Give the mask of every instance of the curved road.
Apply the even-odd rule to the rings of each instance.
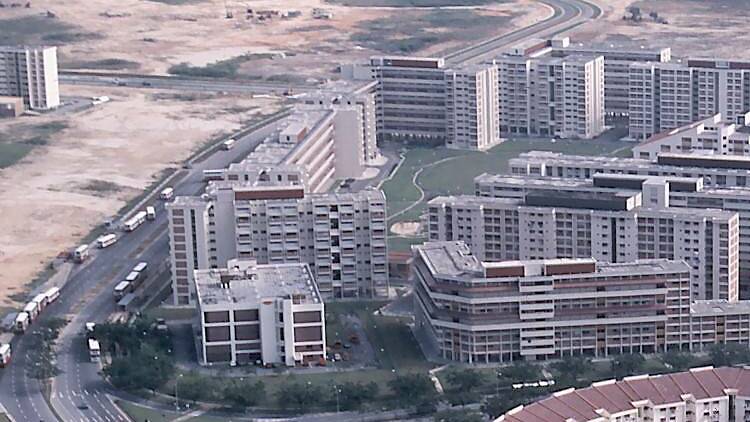
[[[87,356],[82,337],[78,333],[84,321],[103,319],[114,307],[111,297],[111,288],[137,261],[147,260],[152,270],[164,269],[168,254],[166,223],[163,208],[159,205],[158,218],[132,233],[125,235],[115,245],[100,251],[85,265],[75,270],[57,302],[49,307],[41,318],[47,318],[52,315],[72,317],[73,321],[61,336],[58,363],[63,372],[54,382],[51,400],[56,411],[65,422],[120,421],[125,420],[106,395],[110,388],[98,376],[98,367],[87,362]],[[491,57],[501,49],[525,39],[535,37],[548,37],[571,29],[590,19],[601,16],[601,9],[585,0],[539,0],[553,8],[553,14],[550,18],[532,25],[479,43],[446,55],[446,61],[455,64],[477,62]],[[43,396],[38,382],[26,376],[25,355],[34,351],[25,350],[23,337],[14,343],[14,360],[8,369],[0,370],[0,402],[16,421],[54,421],[59,419],[52,411]],[[240,159],[255,148],[260,141],[272,130],[274,124],[269,124],[241,139],[236,148],[230,151],[219,151],[186,173],[182,183],[176,187],[178,195],[195,194],[202,191],[201,170],[205,168],[220,168]],[[189,80],[180,82],[179,89],[190,90],[213,85],[210,81]],[[271,91],[271,86],[240,87],[236,86],[217,86],[212,89]],[[132,74],[135,83],[156,83],[155,78],[142,79]],[[91,83],[78,79],[77,83]],[[85,76],[96,79],[94,75]]]

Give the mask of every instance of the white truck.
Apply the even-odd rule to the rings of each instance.
[[[124,222],[123,226],[126,231],[131,232],[136,229],[146,221],[147,213],[144,211],[139,211],[133,216],[131,218]]]
[[[76,263],[81,263],[85,261],[89,256],[89,249],[88,245],[80,245],[74,250],[73,254],[73,258]]]
[[[172,199],[174,195],[174,190],[172,187],[168,187],[164,189],[163,189],[160,194],[160,198],[163,200],[168,201]]]
[[[156,212],[154,207],[152,206],[147,206],[146,209],[146,216],[147,220],[155,220],[156,218]]]
[[[116,234],[112,233],[100,236],[97,240],[97,244],[99,248],[105,248],[117,242],[117,238]]]
[[[28,328],[30,321],[29,314],[25,312],[20,312],[16,317],[14,324],[14,330],[16,333],[23,334]]]

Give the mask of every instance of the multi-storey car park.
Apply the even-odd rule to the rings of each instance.
[[[528,405],[516,407],[498,418],[494,422],[658,422],[685,421],[737,422],[750,420],[750,368],[724,368],[702,367],[684,372],[654,376],[642,375],[627,377],[622,380],[607,380],[594,383],[589,388],[579,389],[571,388],[557,392],[548,397]]]
[[[750,300],[750,189],[745,185],[749,176],[750,160],[744,157],[660,154],[662,164],[643,159],[616,159],[601,157],[568,156],[555,153],[532,152],[510,160],[511,172],[515,175],[527,175],[549,179],[567,178],[572,180],[568,183],[561,180],[551,180],[539,181],[540,185],[551,185],[564,190],[566,185],[575,189],[591,190],[586,186],[594,185],[598,189],[612,186],[603,183],[619,174],[623,181],[619,186],[637,189],[640,183],[655,177],[665,177],[669,185],[669,207],[713,208],[736,212],[739,216],[739,244],[740,298]],[[481,195],[493,195],[489,192],[494,188],[508,190],[500,186],[503,179],[510,184],[514,184],[514,178],[497,175],[477,177],[477,183],[485,185],[482,193],[477,185],[477,193]],[[693,179],[689,185],[678,183],[679,178]],[[529,179],[524,180],[530,189],[538,184]],[[582,179],[593,179],[589,184]],[[683,162],[693,166],[682,167]],[[516,186],[519,192],[525,190]],[[694,165],[703,165],[708,167],[698,167]]]
[[[57,59],[57,47],[47,46],[26,46],[16,47],[0,46],[0,96],[18,97],[22,98],[26,107],[43,110],[54,108],[60,106]]]
[[[734,343],[747,344],[750,340],[750,303],[731,301],[691,301],[690,269],[684,262],[661,259],[650,259],[627,263],[602,263],[590,258],[572,259],[542,259],[496,262],[484,262],[478,259],[462,241],[430,242],[413,247],[415,258],[415,325],[443,359],[472,363],[508,362],[518,360],[543,360],[577,355],[604,357],[625,353],[653,353],[671,350],[702,351],[718,343]]]
[[[645,197],[640,192],[620,190],[590,192],[581,190],[528,189],[520,199],[513,192],[506,197],[480,197],[467,195],[435,198],[429,202],[428,231],[430,240],[441,241],[459,240],[467,243],[479,259],[490,261],[592,257],[603,262],[632,262],[637,260],[658,258],[684,260],[692,270],[694,299],[737,299],[739,230],[737,213],[713,209],[671,208],[652,203],[650,195]],[[503,191],[493,191],[494,195],[503,196]]]
[[[219,363],[240,364],[252,364],[259,362],[265,365],[280,363],[288,366],[315,363],[326,357],[324,305],[313,276],[306,264],[256,265],[253,261],[234,260],[229,262],[228,268],[199,270],[195,273],[197,305],[200,315],[200,335],[199,362],[204,365]]]

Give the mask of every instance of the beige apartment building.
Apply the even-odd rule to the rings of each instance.
[[[667,131],[656,134],[632,148],[634,158],[642,158],[654,161],[658,159],[660,153],[691,153],[746,156],[750,154],[750,113],[745,113],[738,117],[737,122],[729,122],[723,119],[721,114],[717,114],[702,120]]]
[[[243,182],[213,182],[202,197],[178,197],[167,205],[169,222],[171,269],[175,305],[192,305],[195,300],[194,270],[224,268],[231,259],[254,260],[260,264],[305,263],[310,266],[322,296],[329,298],[357,298],[388,297],[388,282],[385,196],[378,190],[370,189],[354,193],[306,193],[300,185],[268,185]]]
[[[509,362],[519,360],[543,360],[580,355],[600,358],[626,353],[656,353],[670,350],[703,351],[718,343],[748,344],[750,340],[750,302],[715,301],[691,302],[691,270],[684,262],[664,259],[647,259],[625,263],[607,263],[588,258],[566,259],[537,259],[494,262],[484,262],[474,255],[463,241],[445,241],[413,246],[415,281],[415,324],[443,359],[471,363]]]
[[[737,213],[715,209],[673,208],[663,205],[667,194],[662,186],[654,184],[641,192],[626,190],[597,191],[546,189],[528,189],[520,199],[513,193],[507,195],[502,191],[491,191],[496,197],[460,196],[435,198],[429,202],[428,232],[430,241],[465,241],[479,260],[492,261],[592,257],[602,262],[620,263],[659,258],[685,261],[692,270],[692,299],[738,299],[739,255],[739,219]]]
[[[741,422],[750,420],[750,369],[723,367],[719,368],[703,367],[684,372],[652,376],[642,375],[627,377],[619,381],[613,379],[593,383],[590,387],[582,389],[569,388],[555,393],[548,397],[525,406],[518,406],[496,419],[495,422],[701,422]]]
[[[20,47],[0,46],[0,96],[22,97],[27,108],[42,110],[51,109],[60,106],[57,58],[57,47],[38,46],[34,47],[24,46]]]
[[[446,147],[454,149],[486,150],[501,142],[499,122],[498,86],[498,75],[497,68],[493,65],[473,65],[446,70],[445,74],[446,92]]]
[[[242,365],[259,363],[265,365],[278,363],[288,366],[304,365],[318,362],[326,359],[325,318],[323,299],[318,291],[314,277],[306,264],[258,265],[251,261],[234,260],[229,262],[229,268],[197,270],[195,276],[197,298],[196,302],[200,317],[200,340],[199,361],[202,365],[223,364]]]

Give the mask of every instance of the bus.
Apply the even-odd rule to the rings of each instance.
[[[222,143],[222,148],[225,150],[231,150],[235,145],[236,144],[236,140],[232,138],[231,138]]]
[[[132,217],[126,221],[125,221],[123,225],[125,230],[131,232],[138,228],[142,224],[146,221],[147,212],[143,211],[140,211]]]
[[[167,187],[161,191],[160,196],[161,199],[167,201],[173,198],[174,194],[174,189],[171,187]]]
[[[11,359],[12,351],[10,342],[6,343],[0,343],[0,368],[3,368],[9,365]]]
[[[149,220],[155,220],[156,218],[156,212],[154,207],[152,206],[147,206],[146,209],[146,219]]]
[[[143,275],[145,275],[147,271],[148,266],[148,262],[140,262],[134,266],[132,270],[132,271],[140,273]]]
[[[20,312],[16,317],[14,324],[14,330],[16,333],[23,334],[27,329],[30,323],[29,313],[24,312]]]
[[[100,345],[98,341],[94,339],[88,339],[88,344],[90,360],[92,363],[96,363],[100,361],[100,356],[101,352],[100,349]]]
[[[98,247],[101,248],[105,248],[117,242],[117,237],[115,234],[111,233],[99,237],[97,240]]]
[[[47,298],[47,301],[48,305],[54,302],[59,298],[60,294],[60,289],[57,287],[52,287],[46,291],[44,293]]]
[[[35,302],[32,301],[27,303],[22,311],[28,315],[29,321],[30,323],[34,321],[39,314],[40,312],[39,304]]]
[[[131,286],[130,282],[126,281],[122,281],[116,285],[114,289],[114,299],[116,302],[123,298],[123,297],[131,291]]]
[[[81,263],[83,262],[88,258],[89,254],[89,249],[88,245],[80,245],[74,250],[73,257],[75,262],[77,263]]]
[[[140,273],[136,271],[132,271],[126,276],[125,280],[131,284],[131,290],[133,290],[137,288],[141,283],[141,278],[142,278]]]
[[[36,303],[38,308],[38,312],[41,312],[47,306],[48,302],[47,296],[43,293],[40,293],[35,296],[32,300],[32,302]]]
[[[203,181],[207,182],[210,181],[219,181],[224,179],[224,169],[206,169],[208,170],[203,170],[202,174],[203,176]]]

